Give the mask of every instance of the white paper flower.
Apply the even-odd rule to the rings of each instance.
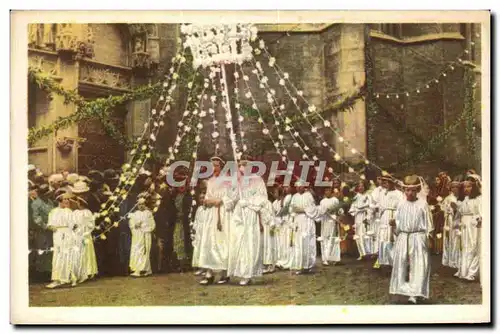
[[[296,142],[294,142],[293,145],[295,147],[299,147],[299,144]]]
[[[265,128],[262,130],[263,134],[267,135],[268,133],[269,135],[269,130],[266,128]]]
[[[281,134],[279,134],[278,137],[280,140],[283,140],[284,136]]]
[[[270,57],[269,60],[269,66],[272,67],[275,65],[276,59],[274,57]]]
[[[245,94],[246,98],[251,98],[252,96],[251,92],[248,92]]]
[[[301,96],[303,95],[303,91],[302,90],[298,90],[297,93],[300,97]]]
[[[212,135],[213,138],[215,138],[219,137],[219,133],[217,132],[213,132]]]
[[[315,112],[316,110],[316,109],[315,105],[312,105],[308,107],[308,110],[311,112]]]
[[[342,141],[343,143],[344,139],[343,137],[339,137],[338,139],[341,143]]]
[[[311,130],[312,133],[317,133],[317,128],[316,127],[312,127]]]

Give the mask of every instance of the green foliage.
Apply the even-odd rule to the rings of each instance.
[[[56,94],[63,97],[65,103],[73,103],[77,106],[77,110],[73,114],[64,117],[60,117],[52,123],[46,126],[34,127],[29,129],[28,138],[28,144],[31,145],[46,136],[60,129],[64,129],[84,120],[96,118],[102,121],[106,132],[121,143],[128,145],[128,141],[124,134],[117,129],[112,122],[108,119],[113,108],[130,101],[141,100],[145,100],[160,94],[163,88],[161,82],[148,86],[141,86],[135,89],[131,92],[120,95],[103,98],[99,98],[90,101],[86,101],[74,91],[66,90],[51,77],[39,69],[30,67],[28,72],[30,80],[35,83],[43,90],[50,94]]]

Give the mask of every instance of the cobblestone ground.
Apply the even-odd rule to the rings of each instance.
[[[30,286],[30,306],[155,306],[176,305],[180,306],[199,305],[366,305],[401,303],[406,299],[392,297],[388,294],[390,270],[375,270],[371,268],[372,261],[359,262],[347,257],[342,265],[325,267],[321,266],[320,262],[314,274],[300,276],[292,275],[287,271],[281,271],[263,277],[250,286],[241,288],[235,281],[225,286],[200,286],[192,272],[157,275],[143,278],[122,277],[102,278],[84,283],[74,288],[46,289],[43,284],[34,284]],[[481,304],[481,290],[479,282],[467,282],[453,277],[454,270],[440,266],[440,257],[434,256],[432,260],[433,268],[431,276],[431,298],[425,303],[436,304]]]

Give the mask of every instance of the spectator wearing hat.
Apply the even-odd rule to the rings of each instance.
[[[69,193],[62,192],[57,196],[58,206],[52,209],[49,214],[47,227],[53,232],[53,240],[52,267],[51,282],[46,288],[55,288],[62,285],[70,283],[71,271],[71,255],[73,251],[72,232],[69,228],[73,221],[72,212],[70,208],[70,201],[75,196]]]
[[[404,200],[404,196],[403,193],[395,188],[396,181],[392,175],[389,174],[382,176],[384,191],[380,197],[377,207],[380,213],[380,220],[377,232],[377,239],[378,245],[374,246],[378,248],[378,258],[373,268],[378,268],[382,265],[391,266],[390,254],[390,250],[392,246],[394,238],[393,228],[389,225],[389,221],[394,218],[396,210],[400,202]]]
[[[53,209],[54,205],[47,195],[49,188],[48,184],[43,184],[36,187],[32,187],[30,191],[31,211],[33,224],[31,226],[33,238],[33,247],[37,250],[49,250],[52,246],[52,232],[47,228],[49,212]],[[41,254],[35,254],[34,265],[35,265],[36,279],[48,280],[51,272],[51,256],[50,252],[45,252]]]
[[[393,264],[389,292],[392,294],[408,296],[410,303],[417,303],[417,297],[429,298],[430,264],[428,245],[428,238],[433,228],[432,220],[430,210],[426,202],[418,199],[417,195],[421,186],[421,182],[418,176],[414,175],[406,176],[402,185],[406,198],[399,202],[395,216],[391,218],[389,222],[391,226],[395,227],[395,231],[397,236],[393,248]]]
[[[129,214],[129,225],[131,232],[132,238],[130,260],[129,266],[131,271],[131,276],[138,277],[151,275],[152,271],[150,258],[152,242],[152,234],[155,228],[155,223],[153,215],[146,205],[147,198],[142,197],[137,200],[137,210]]]

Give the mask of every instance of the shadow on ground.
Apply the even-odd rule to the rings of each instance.
[[[287,271],[282,271],[260,278],[253,286],[241,287],[235,282],[222,286],[200,286],[197,282],[198,278],[191,273],[180,273],[160,275],[142,278],[121,277],[103,278],[84,283],[74,288],[64,288],[52,290],[47,289],[41,284],[30,285],[30,306],[159,306],[174,305],[181,306],[204,305],[375,305],[399,303],[388,294],[390,270],[376,270],[371,268],[372,261],[359,262],[346,257],[343,265],[324,267],[319,264],[314,274],[296,276]],[[440,257],[432,257],[433,270],[431,276],[431,298],[425,304],[481,304],[481,288],[479,282],[467,282],[453,277],[454,270],[440,266]]]

